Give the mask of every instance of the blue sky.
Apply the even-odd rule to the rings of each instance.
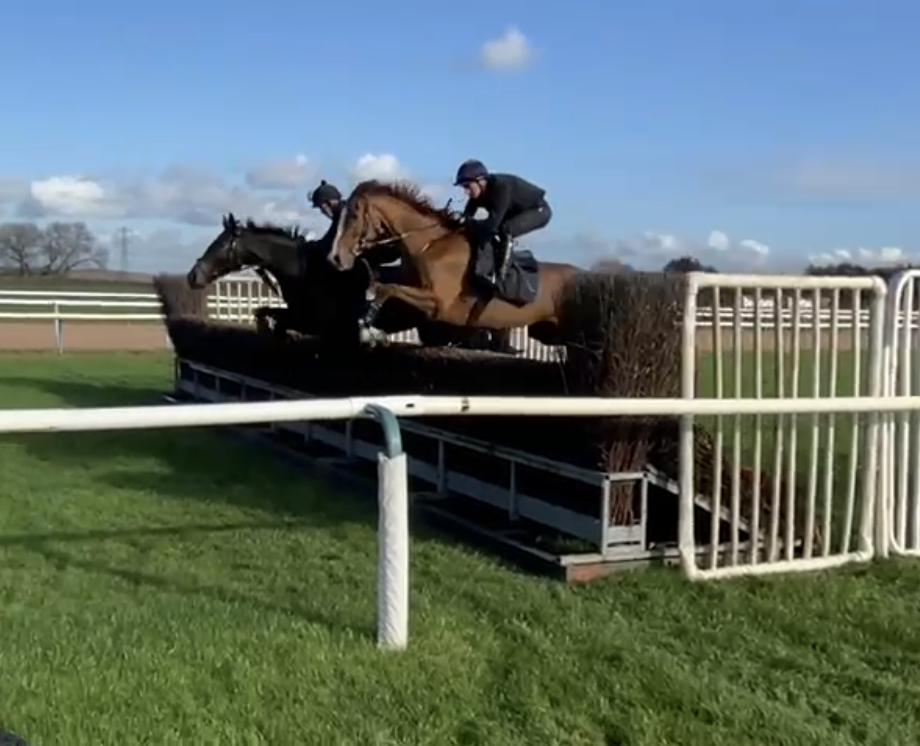
[[[786,267],[835,249],[920,253],[920,92],[915,81],[920,67],[920,5],[908,2],[667,0],[574,3],[471,0],[461,3],[301,3],[290,0],[130,3],[34,0],[2,10],[4,116],[0,118],[0,201],[5,215],[87,220],[102,236],[124,224],[139,232],[131,251],[134,268],[183,268],[218,227],[219,213],[229,208],[321,226],[323,219],[305,206],[304,194],[322,175],[345,187],[383,165],[426,185],[444,199],[456,164],[468,157],[481,157],[493,170],[517,172],[547,188],[555,220],[534,247],[541,256],[585,262],[607,252],[653,266],[671,252],[693,251],[727,267],[756,263]],[[498,42],[497,56],[483,56],[488,41]]]

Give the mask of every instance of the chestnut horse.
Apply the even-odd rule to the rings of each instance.
[[[414,268],[419,286],[396,284],[376,284],[376,306],[391,298],[398,298],[423,312],[428,319],[457,326],[502,329],[528,327],[532,337],[546,344],[558,343],[559,305],[562,289],[579,270],[571,264],[540,263],[536,296],[532,302],[524,304],[502,299],[476,288],[469,273],[474,250],[460,220],[446,208],[438,208],[414,185],[404,182],[389,183],[371,180],[360,183],[349,197],[338,224],[328,259],[340,271],[350,270],[360,255],[379,246],[397,243],[400,247],[403,265]]]

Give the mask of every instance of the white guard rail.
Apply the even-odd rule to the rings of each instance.
[[[693,418],[697,416],[755,415],[767,413],[793,415],[842,413],[869,414],[876,430],[879,412],[920,412],[920,396],[892,398],[815,398],[766,401],[755,399],[727,400],[647,399],[454,397],[391,396],[276,402],[171,405],[121,408],[10,410],[0,412],[0,432],[13,433],[116,430],[212,426],[374,417],[383,423],[387,437],[387,453],[380,456],[378,496],[379,511],[378,641],[382,648],[401,649],[407,646],[409,613],[408,487],[406,461],[392,417],[445,416],[681,416],[681,459],[680,552],[683,569],[692,580],[704,577],[696,566],[693,532]],[[873,555],[871,520],[863,523],[858,550],[840,561],[867,561]],[[772,571],[789,570],[778,562]]]
[[[885,462],[880,472],[881,491],[884,497],[884,508],[880,511],[877,532],[878,551],[881,556],[896,555],[920,556],[920,415],[915,412],[886,416],[883,431]],[[920,270],[906,270],[890,280],[885,359],[885,392],[890,397],[905,397],[920,392],[920,336],[914,323],[904,323],[907,318],[915,319],[920,305]]]
[[[842,410],[811,411],[808,418],[786,406],[803,396],[834,403],[844,396],[879,406],[886,392],[882,380],[887,286],[878,278],[689,274],[684,308],[681,393],[685,401],[700,403],[700,396],[733,403],[738,408],[730,417],[711,417],[703,431],[711,435],[711,467],[695,478],[693,452],[702,446],[696,438],[681,441],[681,493],[704,484],[711,504],[710,534],[718,538],[702,550],[701,562],[685,569],[691,577],[714,578],[830,568],[870,557],[881,444],[878,414],[841,416]],[[756,322],[753,333],[745,331],[742,321],[745,294],[753,294],[756,319],[762,319],[767,298],[773,307],[792,306],[792,319],[782,328]],[[715,313],[733,319],[716,329],[697,326],[696,300],[703,290]],[[845,327],[841,318],[844,308],[867,320],[860,330]],[[692,513],[681,523],[682,543],[693,542]],[[742,415],[749,401],[760,402],[761,412],[746,423]],[[827,309],[827,321],[805,312],[809,306]],[[727,532],[721,529],[721,519],[730,524]],[[703,349],[707,359],[697,361]]]

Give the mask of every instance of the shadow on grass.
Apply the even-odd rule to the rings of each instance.
[[[18,443],[33,457],[45,462],[87,467],[97,462],[123,458],[156,460],[151,468],[115,469],[99,474],[98,481],[116,489],[144,491],[191,501],[226,504],[237,507],[270,511],[291,518],[309,518],[310,525],[319,526],[351,522],[372,523],[373,512],[354,487],[326,474],[305,474],[305,469],[272,455],[270,451],[250,445],[239,438],[223,437],[218,427],[79,433],[28,434],[3,437],[5,441]],[[73,407],[140,406],[161,404],[162,390],[80,381],[6,378],[4,387],[19,386],[33,390],[39,388]]]
[[[188,502],[219,504],[263,512],[278,517],[228,522],[106,530],[48,532],[0,536],[0,546],[19,546],[39,554],[55,564],[66,565],[163,590],[252,605],[297,616],[335,631],[369,635],[370,629],[358,623],[351,624],[318,606],[293,601],[276,605],[235,590],[172,579],[82,558],[52,545],[61,542],[73,544],[150,537],[179,537],[258,530],[274,531],[339,527],[350,523],[375,527],[377,518],[373,487],[274,456],[270,450],[220,433],[217,429],[189,428],[178,430],[150,431],[5,435],[2,440],[22,446],[29,456],[53,466],[92,468],[95,461],[104,467],[91,477],[103,488],[138,491]],[[5,378],[3,386],[44,391],[60,399],[65,405],[78,407],[141,406],[161,403],[162,390],[83,381]],[[120,458],[130,462],[121,468],[116,462]],[[216,437],[201,437],[202,432]]]
[[[49,464],[85,467],[119,458],[155,460],[150,467],[135,463],[126,468],[103,469],[93,480],[117,490],[141,491],[182,501],[218,504],[266,512],[278,518],[223,523],[0,536],[0,546],[22,546],[59,562],[163,589],[173,581],[74,557],[52,548],[50,543],[74,543],[163,536],[183,536],[255,530],[331,528],[353,523],[377,529],[376,479],[312,467],[306,459],[297,461],[213,428],[187,428],[157,431],[33,434],[9,436],[2,439],[22,445],[30,456]],[[43,391],[74,407],[141,406],[160,404],[163,390],[80,380],[22,378],[4,378],[4,386]],[[436,526],[414,520],[412,528],[413,541],[469,548],[469,544]],[[339,630],[350,628],[339,619],[324,618],[321,610],[312,607],[304,612],[293,608],[280,609]],[[234,593],[217,588],[184,586],[174,590],[225,599]],[[518,570],[514,563],[495,557],[501,565]],[[367,635],[366,627],[357,631]]]
[[[373,633],[366,625],[344,619],[337,610],[327,611],[322,603],[311,604],[311,599],[302,597],[289,603],[275,603],[235,589],[178,579],[174,577],[167,578],[151,573],[132,569],[115,567],[103,562],[83,559],[45,545],[31,545],[30,549],[53,565],[62,568],[72,568],[92,573],[105,575],[135,586],[142,586],[166,593],[178,594],[182,596],[203,598],[225,604],[241,605],[269,613],[295,617],[310,624],[323,626],[336,635],[344,633],[363,638]]]

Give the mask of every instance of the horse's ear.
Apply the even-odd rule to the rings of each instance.
[[[225,230],[228,229],[229,225],[228,219],[228,215],[224,215],[222,218],[222,226]]]

